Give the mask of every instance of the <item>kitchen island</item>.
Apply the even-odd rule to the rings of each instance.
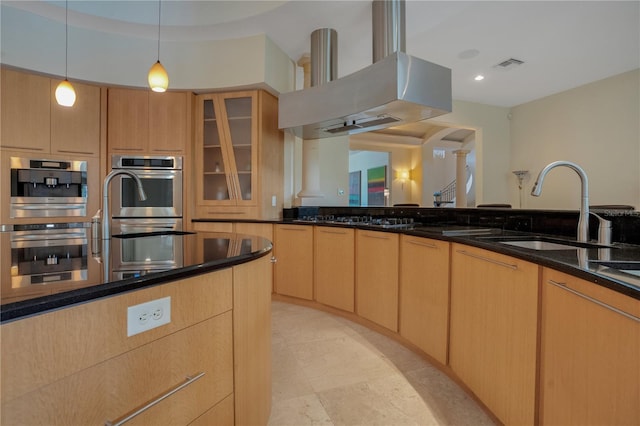
[[[2,305],[2,424],[116,424],[136,414],[146,424],[265,424],[269,418],[271,399],[270,303],[272,283],[271,242],[263,238],[224,233],[168,234],[172,244],[179,244],[183,251],[182,265],[166,271],[147,274],[117,275],[108,266],[114,263],[104,252],[114,253],[111,246],[100,244],[101,256],[87,256],[86,267],[94,281],[79,283],[80,288],[64,288],[59,292]],[[170,310],[135,319],[144,322],[170,316],[169,323],[134,335],[128,331],[128,308],[170,297]],[[133,243],[156,235],[134,237]],[[9,254],[3,249],[4,263]],[[109,244],[119,244],[114,237]]]

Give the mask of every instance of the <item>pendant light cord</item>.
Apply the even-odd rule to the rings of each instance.
[[[68,0],[65,0],[65,80],[69,79],[68,78]]]
[[[158,48],[157,59],[159,63],[160,45],[160,38],[161,18],[161,0],[159,0],[159,4],[158,23]]]

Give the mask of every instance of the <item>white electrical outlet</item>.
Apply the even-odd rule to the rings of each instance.
[[[127,314],[127,336],[131,336],[169,323],[171,322],[171,297],[163,298],[128,307]]]
[[[272,195],[272,207],[276,207],[277,205],[277,197],[276,195]]]

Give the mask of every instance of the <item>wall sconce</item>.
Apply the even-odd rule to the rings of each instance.
[[[404,186],[405,182],[407,182],[411,180],[411,172],[408,170],[404,169],[397,171],[397,179],[401,181],[402,186],[402,190],[404,190]]]

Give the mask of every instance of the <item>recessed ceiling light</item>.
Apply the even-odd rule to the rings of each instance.
[[[482,75],[476,75],[474,78],[475,81],[480,81],[484,79],[485,77]]]

